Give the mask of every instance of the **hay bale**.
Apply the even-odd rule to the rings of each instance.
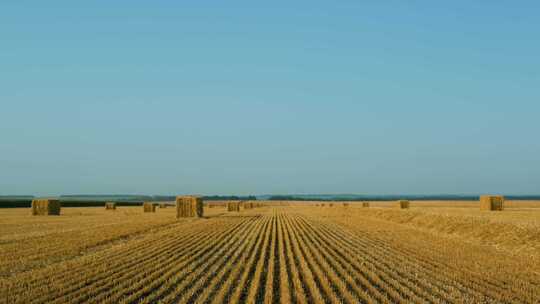
[[[34,199],[31,206],[32,210],[32,215],[36,216],[37,215],[60,215],[61,207],[61,205],[58,199]]]
[[[362,207],[365,208],[370,207],[370,203],[368,202],[362,202]]]
[[[480,210],[493,211],[502,211],[504,208],[504,200],[505,202],[504,196],[482,195],[480,198]]]
[[[251,202],[247,201],[249,202],[244,202],[243,207],[244,205],[244,209],[252,209],[254,208],[254,204],[255,203]]]
[[[156,211],[156,205],[150,202],[147,202],[143,203],[143,212],[146,213],[152,213]]]
[[[329,203],[329,207],[333,207],[333,203]]]
[[[201,197],[195,196],[178,196],[176,199],[176,209],[177,213],[176,218],[190,217],[203,217],[204,210],[203,207],[203,201]]]
[[[230,212],[239,212],[240,210],[241,202],[239,201],[230,201],[232,202],[227,202],[227,210]]]
[[[410,205],[410,202],[407,200],[399,200],[398,202],[397,200],[396,206],[400,209],[409,209]]]
[[[349,205],[349,203],[343,203],[343,207],[348,207]]]
[[[325,203],[323,203],[322,202],[321,207],[324,207],[325,205]]]
[[[105,205],[105,209],[108,210],[116,210],[116,203],[114,202],[106,202]]]
[[[227,201],[215,201],[213,202],[206,202],[203,204],[209,208],[227,207]]]
[[[160,203],[159,206],[160,209],[167,208],[167,204],[163,203]]]

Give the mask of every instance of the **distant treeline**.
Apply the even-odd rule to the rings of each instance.
[[[133,206],[142,205],[143,202],[152,202],[175,201],[177,196],[157,196],[121,195],[108,195],[104,196],[92,195],[63,195],[58,198],[63,208],[64,207],[100,207],[105,205],[105,202],[116,202],[118,206]],[[36,197],[30,196],[0,196],[0,208],[30,208],[32,200]],[[256,196],[205,196],[202,200],[256,200]]]
[[[63,208],[64,207],[97,207],[104,206],[106,202],[116,202],[118,206],[133,206],[142,205],[143,202],[148,201],[160,201],[161,197],[137,195],[62,195],[58,197]],[[0,208],[27,208],[31,207],[31,203],[35,196],[0,196]]]
[[[306,198],[293,196],[283,195],[275,195],[277,196],[272,196],[268,197],[268,200],[273,201],[311,201],[315,200],[320,201],[326,201],[329,199],[322,199]]]
[[[59,198],[68,198],[76,200],[82,200],[86,199],[102,201],[118,201],[116,200],[125,201],[175,201],[177,196],[167,195],[154,195],[150,196],[136,195],[108,195],[104,196],[88,195],[75,195],[71,196],[63,195]],[[216,195],[210,196],[203,196],[203,200],[255,200],[258,198],[255,196],[236,196],[232,195],[228,196]]]
[[[216,195],[214,196],[203,196],[203,200],[207,201],[218,200],[257,200],[257,197],[255,196],[220,196]]]
[[[274,195],[276,196],[272,196],[268,197],[268,200],[273,201],[344,201],[357,200],[355,199],[349,198],[331,197],[333,198],[323,197],[325,198],[319,197],[303,197],[287,195]]]
[[[137,202],[152,201],[156,201],[160,200],[163,196],[138,195],[60,195],[59,198],[60,200],[79,201],[99,201],[103,202],[107,201],[120,202]]]
[[[472,196],[440,195],[433,195],[429,196],[421,195],[406,195],[398,196],[400,195],[377,196],[345,196],[341,197],[337,196],[335,197],[323,196],[319,197],[315,196],[312,197],[308,196],[280,195],[275,195],[267,198],[268,200],[277,201],[390,201],[402,199],[420,201],[431,201],[435,200],[448,201],[475,200],[479,200],[479,196],[470,195]],[[540,200],[540,195],[526,195],[516,196],[510,195],[504,197],[508,200]]]
[[[264,197],[265,200],[278,201],[390,201],[402,199],[420,201],[437,200],[448,201],[475,200],[479,200],[479,196],[453,195],[395,195],[373,196],[366,195],[352,196],[337,196],[323,195],[319,196],[315,195],[311,196],[307,195],[275,195]],[[176,196],[163,196],[157,195],[153,196],[135,195],[109,195],[105,196],[91,195],[61,195],[59,199],[63,207],[94,207],[104,206],[105,202],[111,201],[116,202],[118,206],[136,206],[149,201],[157,202],[170,201],[175,201]],[[0,196],[0,208],[27,208],[31,207],[31,202],[34,196]],[[203,196],[203,200],[207,201],[224,200],[257,200],[257,196],[225,196],[216,195],[212,196]],[[504,197],[508,200],[540,200],[540,195],[509,195]]]
[[[61,207],[100,207],[105,205],[105,201],[78,200],[72,200],[60,199]],[[0,208],[30,208],[32,200],[30,199],[21,199],[17,200],[11,199],[0,199]],[[136,202],[134,201],[129,202],[123,201],[117,201],[117,206],[135,206],[142,205],[143,201]]]
[[[348,201],[363,200],[367,200],[369,199],[361,198],[363,199],[358,198],[344,197],[330,197],[332,198],[326,197],[304,197],[285,195],[277,195],[273,196],[269,196],[268,200],[273,201],[331,201]]]

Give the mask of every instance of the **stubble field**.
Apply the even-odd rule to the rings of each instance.
[[[540,202],[508,202],[504,212],[481,212],[476,202],[413,202],[409,210],[395,210],[390,202],[372,203],[368,209],[353,201],[346,207],[339,203],[323,207],[307,202],[279,206],[275,204],[239,212],[228,212],[225,207],[205,208],[205,218],[175,220],[175,208],[158,209],[156,213],[142,214],[142,207],[120,207],[114,211],[107,211],[102,208],[63,208],[61,216],[31,217],[28,209],[0,209],[0,303],[333,303],[538,303],[540,292]]]

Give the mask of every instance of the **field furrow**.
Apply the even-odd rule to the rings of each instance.
[[[248,262],[260,246],[263,236],[260,232],[265,230],[269,223],[269,218],[265,218],[261,221],[262,225],[258,226],[254,233],[249,236],[248,242],[249,242],[247,250],[244,250],[238,258],[237,261],[238,264],[234,264],[230,263],[225,271],[221,277],[216,286],[213,286],[211,293],[208,297],[206,302],[219,303],[223,303],[230,302],[233,293],[244,273]]]
[[[118,260],[110,260],[110,255],[117,254],[123,257],[122,261],[132,263],[136,263],[134,257],[139,256],[147,249],[158,243],[163,246],[167,245],[175,241],[167,238],[162,239],[150,238],[137,238],[129,241],[129,250],[126,250],[127,247],[122,245],[126,244],[126,241],[90,254],[80,256],[76,259],[71,260],[60,263],[56,263],[49,265],[38,271],[34,271],[20,274],[16,277],[24,278],[25,282],[24,288],[31,286],[35,286],[44,285],[42,280],[47,279],[54,281],[59,279],[66,278],[66,274],[77,272],[82,272],[92,270],[97,264],[109,264]],[[170,232],[172,233],[184,225],[189,225],[189,223],[181,222],[160,231],[160,233]],[[190,234],[186,234],[185,237],[193,237],[194,227],[187,229]],[[41,271],[45,272],[45,276],[41,277],[35,274]],[[27,276],[31,273],[31,277]]]
[[[240,225],[230,229],[220,231],[221,233],[216,237],[211,238],[205,242],[201,242],[188,253],[173,253],[171,257],[164,261],[158,261],[149,267],[142,268],[133,274],[129,274],[122,283],[109,293],[105,293],[106,299],[104,302],[111,303],[117,303],[120,301],[128,303],[142,299],[148,295],[163,282],[180,272],[182,277],[186,276],[189,271],[204,263],[205,259],[208,258],[214,254],[233,237],[234,233],[249,226],[249,221],[242,221]]]
[[[251,225],[248,230],[243,231],[239,233],[235,233],[234,237],[228,243],[221,246],[220,253],[216,253],[210,258],[204,261],[204,264],[196,268],[194,267],[189,275],[183,281],[172,284],[176,286],[175,292],[163,298],[163,302],[184,303],[191,303],[195,301],[209,284],[220,270],[226,269],[227,264],[231,264],[232,260],[234,260],[234,256],[238,256],[238,253],[242,252],[249,243],[245,241],[255,234],[259,232],[262,226],[268,224],[268,219],[264,218]],[[152,301],[144,301],[148,303],[152,303]],[[147,300],[153,300],[151,298]]]
[[[513,302],[520,303],[526,295],[522,296],[517,296],[525,290],[515,288],[498,280],[491,280],[488,272],[481,274],[470,271],[471,266],[461,268],[456,267],[455,263],[472,262],[470,258],[458,259],[452,256],[448,256],[448,252],[453,249],[447,246],[446,254],[450,259],[448,263],[440,262],[444,259],[434,259],[433,255],[440,255],[440,253],[435,251],[420,255],[418,249],[422,247],[405,249],[408,243],[400,243],[400,247],[390,246],[394,243],[386,239],[381,239],[380,234],[369,234],[359,230],[359,235],[348,234],[344,239],[346,242],[361,243],[360,247],[370,246],[374,248],[380,248],[386,251],[390,257],[387,262],[398,262],[402,267],[392,267],[401,272],[400,275],[405,275],[410,272],[400,271],[405,269],[410,268],[421,277],[426,277],[423,281],[418,280],[418,285],[423,286],[422,290],[437,290],[442,293],[440,297],[446,299],[461,298],[465,297],[479,301],[490,301]],[[335,225],[331,225],[328,229],[330,233],[335,229]],[[411,238],[414,240],[420,239],[420,234]],[[380,261],[375,261],[376,264],[387,263]],[[403,238],[410,238],[412,237],[403,234]],[[430,285],[435,286],[435,288],[429,288]],[[436,278],[436,280],[431,280],[428,278]]]
[[[248,258],[250,252],[252,252],[258,239],[260,234],[258,232],[265,228],[262,227],[268,222],[265,220],[260,220],[254,230],[243,240],[244,246],[238,250],[235,251],[233,256],[228,260],[224,266],[220,267],[219,271],[212,276],[211,281],[207,282],[206,286],[202,286],[203,290],[201,290],[198,298],[194,299],[194,302],[201,303],[210,303],[214,299],[220,298],[223,299],[224,293],[220,294],[220,297],[216,296],[220,290],[226,290],[231,286],[228,282],[232,282],[231,277],[238,275],[239,271],[237,271],[239,263]]]
[[[255,249],[244,263],[246,267],[245,266],[240,274],[239,272],[239,277],[235,280],[236,284],[231,291],[230,297],[225,298],[229,301],[236,303],[241,302],[239,303],[245,302],[248,295],[249,290],[251,281],[255,273],[256,266],[259,261],[259,258],[262,252],[266,242],[268,242],[268,237],[270,230],[271,222],[270,218],[266,217],[266,224],[263,230],[258,232],[259,238]]]
[[[323,259],[319,250],[315,249],[312,243],[305,242],[304,231],[296,226],[296,222],[291,220],[288,216],[284,216],[291,228],[290,229],[295,235],[298,242],[297,246],[314,274],[313,278],[317,287],[321,290],[325,302],[336,303],[355,303],[359,301],[358,297],[353,296],[348,289],[342,288],[345,286],[343,282],[336,277],[337,274],[325,262],[321,262]]]
[[[385,245],[374,242],[370,242],[368,238],[361,238],[359,243],[352,242],[350,237],[345,236],[341,234],[335,234],[334,227],[330,228],[322,228],[322,231],[334,237],[335,241],[339,241],[343,243],[346,250],[361,252],[363,258],[359,260],[351,262],[353,268],[357,267],[358,263],[362,263],[377,272],[382,279],[404,294],[409,294],[409,297],[423,297],[424,301],[434,302],[438,302],[442,299],[447,299],[444,301],[451,301],[452,296],[446,292],[445,288],[440,288],[433,284],[432,280],[422,279],[425,277],[430,277],[430,273],[426,274],[426,269],[417,266],[415,260],[408,260],[400,256],[393,253],[392,249]],[[401,282],[399,278],[406,278],[405,282]],[[452,282],[449,281],[447,286],[452,286]],[[466,294],[468,298],[472,295]],[[398,265],[402,267],[395,267]]]
[[[387,302],[385,298],[380,295],[378,291],[365,284],[366,282],[365,277],[357,278],[345,273],[342,268],[337,267],[335,261],[329,254],[324,245],[329,240],[323,239],[315,239],[313,231],[310,231],[311,227],[304,222],[296,220],[296,229],[301,235],[302,242],[314,258],[315,263],[322,269],[320,277],[323,282],[326,281],[326,289],[332,291],[332,298],[339,302],[344,301],[352,303],[362,302],[363,303],[369,303],[374,301],[373,298],[377,297],[383,302]],[[376,296],[369,294],[371,288],[371,292],[377,294]]]
[[[279,290],[275,290],[279,288],[279,269],[277,265],[277,254],[276,256],[277,248],[277,219],[275,215],[275,211],[273,211],[272,221],[271,240],[270,245],[267,250],[266,255],[268,257],[265,262],[266,263],[265,268],[262,275],[264,276],[266,274],[264,281],[265,282],[261,281],[261,288],[257,294],[256,303],[263,303],[267,304],[272,303],[279,303],[279,298],[274,295],[279,294]]]
[[[96,286],[87,286],[97,295],[90,300],[94,302],[108,301],[115,298],[114,293],[118,290],[127,291],[131,285],[142,284],[142,278],[146,279],[151,275],[157,278],[157,273],[163,273],[167,266],[172,264],[185,262],[187,253],[194,251],[209,245],[221,236],[221,234],[211,234],[207,237],[201,238],[201,231],[197,231],[194,240],[187,244],[177,240],[173,248],[157,246],[152,247],[152,251],[147,253],[145,261],[139,265],[135,265],[133,269],[123,271],[122,267],[112,267],[112,269],[120,269],[114,276],[105,277],[96,283]],[[235,230],[240,229],[244,223],[238,223],[230,228],[225,228],[226,230],[230,229]],[[173,240],[177,238],[180,231],[176,230],[175,233],[168,236]]]
[[[414,287],[408,281],[400,283],[398,282],[400,275],[407,278],[408,274],[395,274],[391,266],[384,263],[386,251],[384,249],[379,252],[369,246],[350,247],[342,236],[343,231],[336,230],[330,231],[326,230],[323,224],[319,224],[313,233],[315,239],[327,239],[326,243],[320,240],[314,242],[325,248],[328,255],[334,258],[334,260],[339,262],[340,266],[346,269],[351,274],[358,273],[357,279],[366,291],[370,292],[372,296],[380,301],[403,302],[410,301],[421,302],[425,301],[414,292]],[[373,259],[381,259],[380,263],[373,262]]]

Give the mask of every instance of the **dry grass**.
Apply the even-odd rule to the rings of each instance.
[[[360,202],[348,202],[349,208],[314,208],[314,203],[290,203],[289,207],[269,204],[262,208],[256,208],[239,215],[230,215],[222,208],[205,209],[207,220],[176,219],[173,208],[165,209],[152,216],[144,216],[137,207],[119,207],[117,212],[108,212],[101,208],[66,208],[59,217],[28,217],[28,209],[0,211],[0,302],[17,303],[346,303],[536,303],[540,291],[540,209],[532,207],[536,202],[505,209],[501,212],[482,212],[477,201],[473,208],[464,201],[456,205],[431,202],[411,202],[409,212],[388,208],[396,202],[383,203],[373,202],[371,208],[363,208]]]

